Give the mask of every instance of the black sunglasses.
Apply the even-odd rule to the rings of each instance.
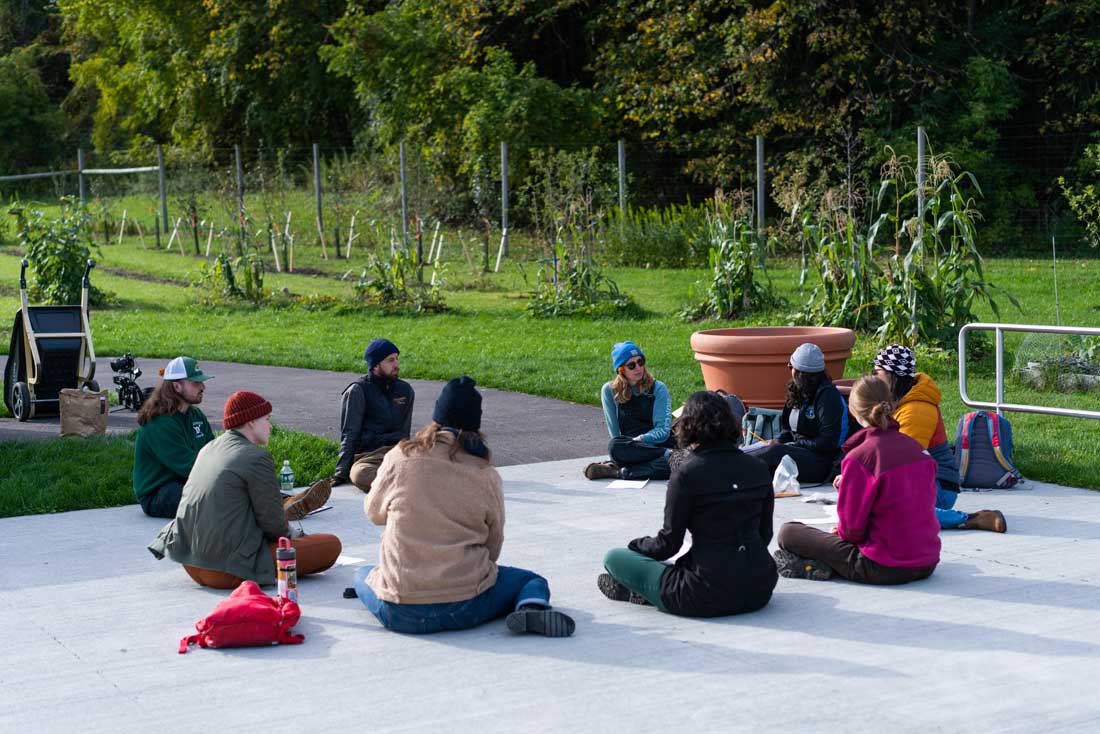
[[[627,362],[624,366],[626,369],[631,370],[635,369],[637,367],[645,365],[645,358],[643,357],[638,358],[638,359]]]

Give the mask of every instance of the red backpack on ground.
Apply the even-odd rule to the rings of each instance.
[[[182,654],[187,652],[189,645],[197,643],[202,647],[216,648],[271,645],[276,644],[301,644],[304,640],[304,635],[291,633],[291,628],[300,620],[300,609],[296,602],[267,596],[254,581],[244,581],[205,618],[196,623],[197,634],[184,637],[180,642],[178,653]]]

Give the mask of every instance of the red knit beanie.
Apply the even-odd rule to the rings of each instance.
[[[242,390],[234,393],[227,399],[224,409],[223,418],[223,425],[226,430],[237,427],[255,419],[260,418],[271,413],[273,409],[271,404],[261,396],[251,391]]]

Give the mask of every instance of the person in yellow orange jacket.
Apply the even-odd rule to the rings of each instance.
[[[892,344],[879,352],[874,361],[874,376],[886,383],[895,401],[893,417],[899,424],[901,432],[917,440],[937,462],[936,514],[942,529],[975,529],[1005,532],[1007,526],[1003,514],[996,510],[981,510],[972,514],[953,509],[959,493],[959,476],[954,454],[948,440],[940,408],[942,393],[933,379],[925,373],[916,371],[915,357],[909,348],[899,344]]]

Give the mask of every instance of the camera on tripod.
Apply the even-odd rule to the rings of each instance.
[[[113,381],[118,387],[117,391],[119,403],[130,410],[137,411],[152,392],[154,388],[141,388],[136,381],[142,374],[141,368],[137,368],[134,358],[129,352],[115,360],[109,361],[112,371],[118,373],[113,377]]]

